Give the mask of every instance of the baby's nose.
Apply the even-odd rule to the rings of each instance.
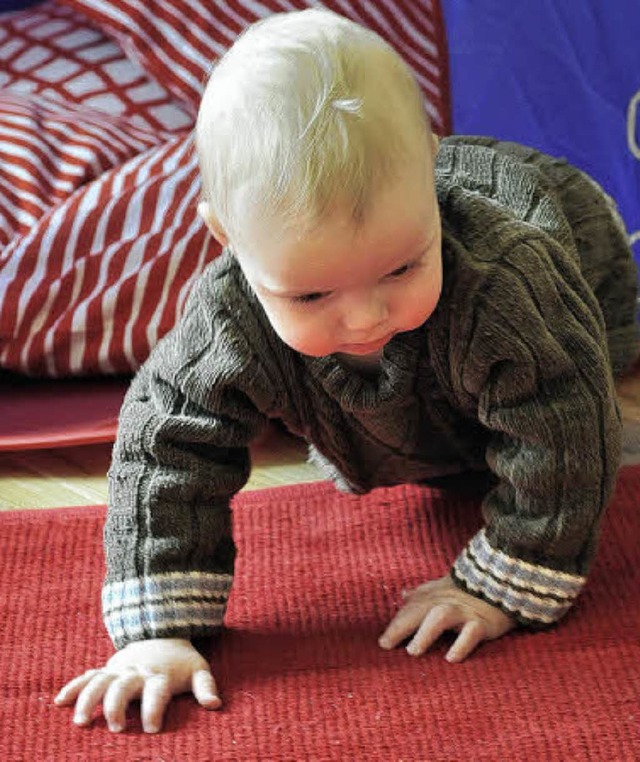
[[[380,293],[375,290],[351,294],[344,304],[343,323],[346,329],[353,333],[363,334],[367,338],[374,338],[365,335],[370,331],[385,322],[388,317],[388,310],[386,302]]]

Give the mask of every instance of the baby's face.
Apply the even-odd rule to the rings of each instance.
[[[407,179],[379,196],[364,225],[358,229],[341,213],[332,214],[311,233],[301,237],[293,230],[285,230],[273,223],[247,236],[244,250],[236,252],[244,273],[262,305],[275,331],[285,343],[303,354],[316,357],[336,353],[361,356],[379,353],[395,334],[415,329],[427,320],[437,305],[441,290],[442,278],[440,217],[434,187],[429,178],[421,176]]]

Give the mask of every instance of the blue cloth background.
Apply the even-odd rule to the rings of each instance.
[[[6,11],[22,10],[23,9],[41,2],[41,0],[0,0],[0,13]]]
[[[454,133],[487,135],[521,142],[551,154],[564,157],[596,178],[617,202],[633,240],[636,260],[640,265],[640,0],[442,0],[449,46],[453,127]]]

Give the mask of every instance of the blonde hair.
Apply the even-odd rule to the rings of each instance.
[[[371,203],[372,193],[406,168],[428,160],[430,131],[421,93],[407,65],[388,43],[373,32],[330,11],[313,9],[273,15],[249,27],[214,67],[203,95],[196,126],[196,142],[202,177],[202,199],[231,242],[241,240],[243,230],[261,216],[276,217],[286,226],[314,227],[334,204],[347,210],[356,225],[361,224]]]

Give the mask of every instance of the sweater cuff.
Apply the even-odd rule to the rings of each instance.
[[[189,639],[212,635],[221,627],[231,587],[232,579],[231,575],[199,572],[183,573],[173,572],[130,579],[105,585],[102,594],[102,603],[104,622],[115,647],[119,650],[131,642],[147,639],[172,637]]]
[[[501,609],[524,624],[537,626],[551,624],[561,618],[571,607],[586,582],[586,577],[566,573],[526,562],[495,549],[490,545],[483,528],[471,541],[455,562],[452,571],[453,580],[471,594],[482,598]]]

